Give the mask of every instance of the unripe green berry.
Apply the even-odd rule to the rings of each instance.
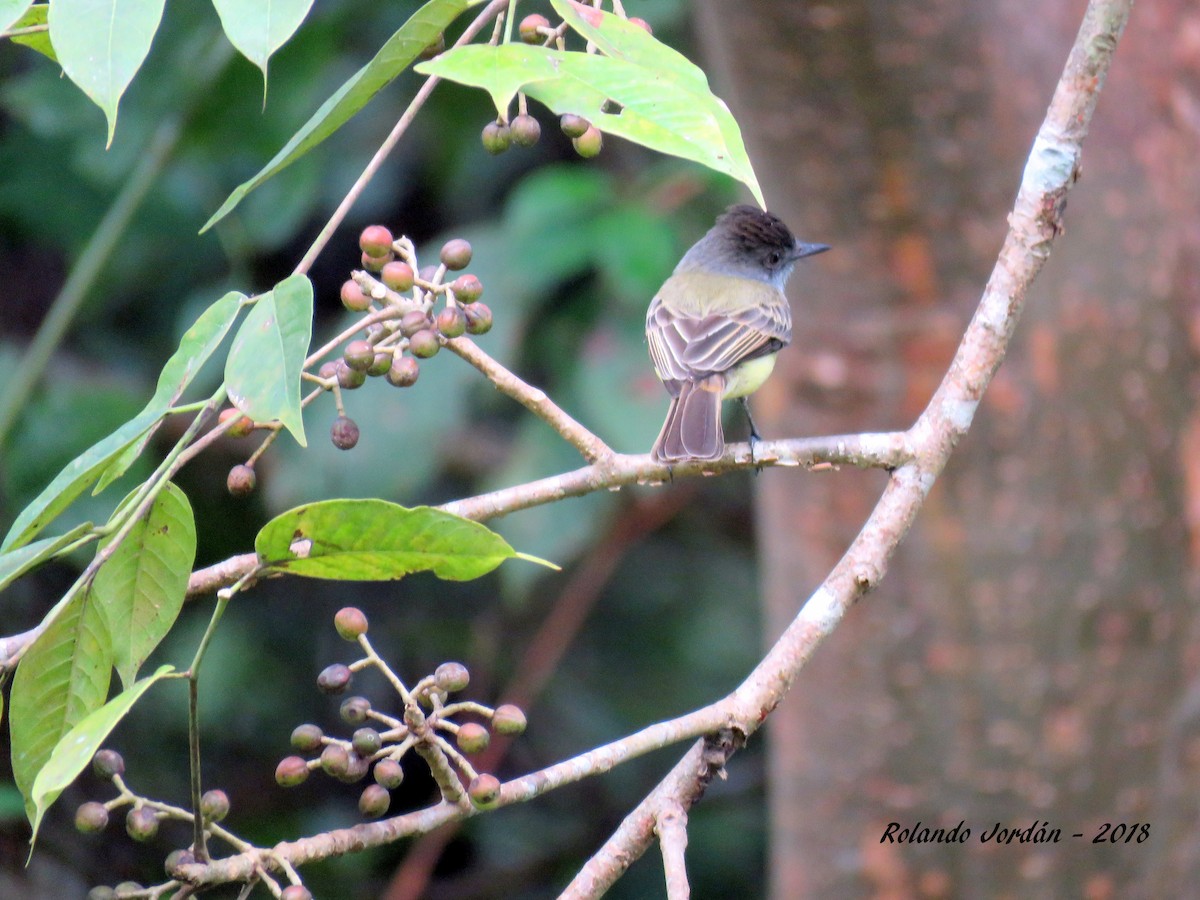
[[[363,254],[377,259],[389,256],[393,251],[393,236],[389,229],[381,225],[369,225],[361,232],[359,240],[359,247]]]
[[[337,378],[337,367],[340,360],[330,360],[322,364],[319,368],[317,373],[319,377],[326,380]]]
[[[383,266],[379,273],[381,281],[392,290],[402,293],[411,289],[414,283],[414,272],[408,263],[401,261],[392,261]]]
[[[343,283],[340,292],[340,298],[343,305],[347,310],[354,312],[363,312],[370,308],[371,302],[360,286],[353,280],[348,280]]]
[[[103,779],[110,779],[125,772],[125,764],[122,756],[116,751],[105,748],[96,752],[92,759],[93,770],[96,776]]]
[[[340,359],[336,361],[336,376],[340,387],[345,390],[352,390],[362,386],[365,382],[366,378],[365,372],[352,369],[346,364],[344,359]]]
[[[365,372],[374,361],[375,351],[371,344],[365,340],[359,339],[350,342],[346,347],[343,357],[348,367],[356,371]]]
[[[509,126],[493,121],[484,126],[481,137],[484,148],[492,155],[498,155],[506,151],[511,143],[511,132]]]
[[[232,467],[227,476],[227,490],[233,497],[240,497],[249,495],[256,489],[256,472],[250,465],[240,464]]]
[[[196,859],[193,853],[185,849],[176,849],[167,856],[164,862],[164,869],[166,874],[170,877],[174,877],[181,866],[194,864]]]
[[[490,741],[490,735],[487,729],[481,724],[473,722],[469,722],[461,725],[456,736],[456,743],[463,752],[470,754],[478,753],[486,749]]]
[[[117,884],[114,888],[116,895],[124,897],[144,890],[143,885],[135,881],[129,880]]]
[[[294,729],[290,737],[290,743],[293,748],[302,752],[312,752],[321,746],[323,732],[321,728],[314,724],[301,724]]]
[[[482,303],[477,302],[469,304],[464,307],[464,313],[467,323],[467,333],[474,335],[486,334],[493,326],[493,316],[489,307]]]
[[[510,124],[510,131],[513,142],[524,147],[534,146],[539,140],[541,132],[541,126],[537,119],[527,114],[522,114],[515,117]]]
[[[517,706],[510,704],[505,704],[495,708],[492,720],[492,728],[497,734],[506,735],[518,735],[526,731],[527,721],[524,712]]]
[[[228,815],[230,808],[230,802],[227,794],[223,790],[215,789],[203,793],[201,800],[201,811],[205,822],[220,822]]]
[[[130,810],[126,818],[126,830],[130,837],[139,842],[145,842],[153,839],[157,833],[159,822],[155,812],[147,807],[138,807]]]
[[[292,756],[282,758],[275,771],[275,780],[281,787],[294,787],[304,782],[308,777],[310,772],[306,760],[299,756]]]
[[[560,119],[560,128],[563,134],[572,139],[582,136],[591,127],[591,123],[585,118],[581,116],[573,114],[564,114]]]
[[[342,693],[347,689],[352,679],[352,672],[345,664],[331,664],[320,673],[317,680],[318,688],[324,693],[332,695]]]
[[[78,806],[75,817],[75,828],[81,833],[95,833],[104,829],[107,825],[109,818],[109,812],[101,802],[89,801]]]
[[[460,663],[454,662],[447,662],[438,666],[433,675],[438,688],[449,693],[459,692],[469,685],[469,673],[466,667]]]
[[[419,364],[416,359],[406,356],[400,356],[395,358],[386,376],[388,382],[394,386],[401,387],[407,387],[415,384],[419,376]]]
[[[86,900],[114,900],[116,897],[116,892],[114,888],[109,886],[97,886],[90,889],[86,896]]]
[[[473,274],[462,274],[451,283],[450,288],[458,301],[465,304],[475,302],[482,296],[483,286],[479,279]]]
[[[601,152],[603,141],[602,133],[594,126],[590,126],[583,135],[573,139],[572,143],[578,155],[584,158],[593,158]]]
[[[351,740],[353,748],[360,756],[369,757],[380,750],[382,746],[382,739],[378,731],[369,727],[364,727],[356,730],[353,734]]]
[[[439,312],[436,321],[438,330],[445,338],[452,339],[460,336],[466,332],[466,320],[465,315],[459,307],[447,307]]]
[[[544,42],[545,36],[539,32],[539,28],[549,28],[550,23],[546,17],[539,14],[531,14],[524,17],[519,24],[519,33],[522,41],[529,44],[539,44]]]
[[[440,250],[440,261],[450,270],[460,270],[469,265],[472,257],[472,246],[466,239],[457,238],[446,242]]]
[[[368,620],[364,613],[356,607],[346,607],[341,609],[335,614],[334,621],[335,628],[340,637],[351,642],[356,642],[359,636],[366,633],[368,629]]]
[[[499,799],[501,786],[499,780],[493,775],[485,773],[479,775],[472,779],[468,787],[468,795],[473,805],[479,809],[488,809],[494,807]]]
[[[358,442],[361,431],[354,420],[344,415],[338,415],[331,426],[331,440],[335,447],[344,450],[352,449]]]
[[[341,717],[347,724],[356,725],[362,725],[367,719],[367,715],[371,707],[369,700],[361,696],[353,696],[344,700],[340,706],[339,713]]]
[[[427,329],[430,325],[430,319],[426,312],[419,310],[412,310],[401,317],[400,324],[400,332],[405,337],[410,337],[420,330]]]
[[[390,351],[384,350],[375,353],[373,361],[370,367],[366,370],[366,374],[370,377],[378,377],[386,374],[389,370],[393,361],[393,355]]]
[[[404,777],[402,766],[397,760],[387,758],[378,761],[375,765],[373,775],[377,783],[390,790],[400,786]]]
[[[350,766],[350,755],[348,750],[339,744],[329,744],[324,747],[320,756],[320,764],[323,771],[330,776],[340,779],[346,776]]]
[[[429,329],[422,329],[409,338],[409,350],[413,356],[424,359],[434,357],[440,351],[440,343],[436,333]]]
[[[361,793],[358,806],[361,813],[368,818],[378,818],[386,814],[390,805],[390,795],[387,789],[378,784],[369,784]]]

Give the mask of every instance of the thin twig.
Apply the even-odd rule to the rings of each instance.
[[[446,341],[447,348],[476,368],[490,380],[498,390],[520,403],[552,427],[581,453],[588,462],[593,463],[614,456],[614,452],[597,436],[583,426],[550,399],[545,392],[528,384],[493,358],[468,337],[463,336]]]
[[[668,900],[690,900],[690,889],[685,862],[685,852],[688,842],[687,823],[689,814],[677,800],[672,799],[664,803],[664,808],[657,813],[655,824],[655,831],[658,837],[663,858],[665,883]]]
[[[400,140],[417,114],[441,79],[436,76],[429,75],[391,131],[345,196],[304,256],[294,269],[293,274],[306,274],[345,218],[349,211]],[[485,26],[493,18],[507,6],[509,0],[492,0],[467,27],[453,46],[460,46],[472,40]]]

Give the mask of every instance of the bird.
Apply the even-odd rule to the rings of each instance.
[[[749,421],[752,459],[755,445],[761,438],[750,414],[747,398],[772,374],[777,353],[790,343],[792,331],[791,309],[783,290],[798,260],[830,250],[830,245],[798,241],[780,217],[752,205],[729,206],[708,232],[687,251],[650,302],[646,318],[646,338],[655,372],[671,397],[668,414],[650,453],[655,462],[670,464],[693,460],[716,460],[724,453],[725,444],[721,418],[722,399],[740,399]]]

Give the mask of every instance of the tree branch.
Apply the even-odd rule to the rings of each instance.
[[[731,717],[752,734],[779,703],[818,644],[836,627],[853,603],[884,577],[888,561],[907,531],[958,441],[969,429],[981,397],[1002,362],[1027,296],[1029,287],[1047,259],[1054,239],[1061,233],[1067,193],[1079,177],[1081,146],[1119,39],[1130,14],[1132,0],[1091,0],[1044,120],[1035,139],[1009,221],[1009,231],[978,306],[947,373],[925,410],[908,433],[915,458],[895,471],[886,489],[855,541],[759,665],[729,699],[736,708]],[[610,885],[646,850],[654,835],[646,828],[626,828],[627,823],[653,816],[669,798],[690,806],[693,750],[636,809],[584,868],[563,897],[598,897],[605,890],[572,890],[586,876],[595,885]]]

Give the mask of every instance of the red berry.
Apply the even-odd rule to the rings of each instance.
[[[346,309],[353,312],[363,312],[370,308],[371,301],[363,292],[361,287],[354,280],[348,280],[343,283],[340,293],[341,302]]]
[[[471,303],[479,299],[483,292],[482,282],[473,274],[463,274],[455,279],[450,286],[457,300],[462,303]]]
[[[335,614],[334,621],[335,629],[344,640],[355,642],[359,636],[366,633],[368,629],[368,620],[364,613],[356,607],[346,607],[341,609]]]
[[[519,33],[522,41],[529,44],[539,44],[544,42],[545,36],[539,32],[539,28],[549,28],[550,24],[547,18],[539,14],[530,14],[523,18],[519,24]]]
[[[386,286],[398,292],[404,292],[410,290],[414,283],[414,273],[410,265],[402,261],[392,261],[384,265],[380,271],[380,278]]]
[[[479,775],[472,779],[468,787],[468,796],[475,807],[481,809],[487,809],[495,806],[499,799],[501,784],[495,776],[485,773]]]
[[[365,228],[359,238],[359,247],[365,255],[375,258],[385,257],[392,253],[393,237],[389,229],[381,225],[370,225]]]

